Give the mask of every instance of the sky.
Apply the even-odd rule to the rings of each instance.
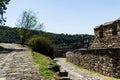
[[[12,27],[16,27],[16,25],[17,21],[24,10],[30,10],[37,14],[36,15],[38,19],[39,22],[44,24],[44,31],[55,33],[73,34],[94,34],[94,27],[98,25],[102,24],[106,22],[115,20],[119,18],[120,16],[120,0],[11,0],[8,6],[7,7],[6,14],[3,16],[7,17],[7,20],[6,25]]]

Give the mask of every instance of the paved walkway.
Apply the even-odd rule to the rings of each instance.
[[[70,79],[75,80],[106,80],[104,79],[103,79],[97,76],[87,73],[81,71],[73,66],[69,65],[71,64],[66,63],[64,58],[58,58],[54,59],[58,61],[57,62],[60,66],[61,64],[61,69],[64,70],[66,70],[68,73],[68,77],[69,75]]]
[[[0,80],[40,80],[40,78],[38,74],[38,70],[33,61],[33,56],[32,58],[31,50],[25,47],[23,47],[17,44],[8,44],[0,43],[0,46],[2,46],[6,48],[6,50],[4,50],[0,51]]]

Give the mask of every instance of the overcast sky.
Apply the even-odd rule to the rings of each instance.
[[[36,13],[37,17],[41,23],[44,23],[45,27],[45,31],[50,32],[56,33],[81,34],[94,34],[94,27],[98,25],[102,24],[109,21],[115,20],[120,17],[120,0],[11,0],[8,6],[8,8],[6,12],[5,17],[7,17],[7,20],[6,25],[8,26],[15,27],[17,22],[17,20],[21,14],[24,10],[31,10]]]

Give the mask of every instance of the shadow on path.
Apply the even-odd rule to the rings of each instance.
[[[18,52],[25,51],[25,49],[12,49],[8,48],[10,49],[5,48],[5,49],[0,50],[0,55],[1,53],[4,54],[8,54],[14,51]]]

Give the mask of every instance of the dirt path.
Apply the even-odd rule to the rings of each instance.
[[[0,46],[2,46],[8,49],[0,51],[0,80],[40,80],[40,77],[39,77],[37,68],[34,63],[33,60],[32,53],[31,55],[31,50],[25,47],[23,47],[17,44],[8,44],[0,43]]]
[[[64,70],[66,70],[68,73],[68,77],[69,75],[70,79],[75,80],[106,80],[104,79],[103,79],[97,76],[87,73],[81,71],[73,66],[69,65],[71,64],[66,63],[64,58],[58,58],[54,59],[58,61],[57,62],[60,66],[61,64],[61,69]]]

